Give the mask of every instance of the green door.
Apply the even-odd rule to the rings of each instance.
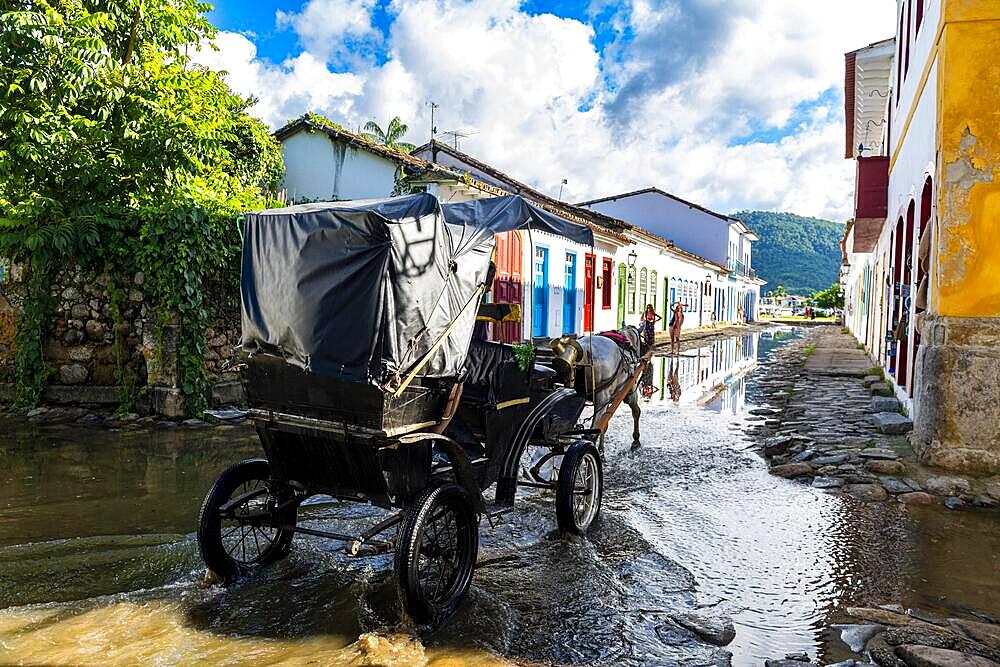
[[[617,324],[620,326],[624,325],[625,317],[626,287],[627,283],[626,272],[626,268],[624,264],[619,264],[618,279],[618,297],[617,320]]]
[[[670,310],[672,306],[669,296],[670,295],[669,286],[669,277],[664,277],[663,301],[662,328],[665,332],[669,327]]]

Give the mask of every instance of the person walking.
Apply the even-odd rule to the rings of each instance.
[[[678,302],[673,305],[671,318],[669,322],[670,342],[670,354],[675,354],[675,349],[678,357],[680,353],[680,339],[684,318],[683,303]]]
[[[662,319],[655,311],[652,304],[647,304],[644,310],[640,321],[641,341],[642,343],[640,353],[643,356],[647,350],[653,347],[655,340],[655,323]]]

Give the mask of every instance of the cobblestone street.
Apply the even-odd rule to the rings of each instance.
[[[856,345],[854,338],[831,326],[812,330],[803,337],[779,350],[758,383],[769,405],[750,410],[752,423],[747,429],[760,443],[762,453],[768,459],[771,474],[804,483],[830,494],[849,496],[861,502],[897,502],[905,505],[943,505],[947,510],[985,513],[1000,526],[1000,480],[996,478],[968,478],[919,465],[906,435],[913,426],[908,417],[900,413],[900,405],[880,376],[871,374],[871,361]],[[880,665],[894,667],[914,664],[989,667],[1000,661],[1000,633],[992,615],[973,612],[983,622],[950,618],[903,606],[897,600],[887,599],[874,607],[847,607],[846,614],[853,622],[830,627],[859,649],[865,647],[870,658]],[[987,580],[1000,570],[1000,555],[986,554]],[[769,665],[795,666],[797,655],[788,660],[771,660]]]

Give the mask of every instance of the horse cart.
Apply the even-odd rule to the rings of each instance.
[[[602,496],[602,460],[595,445],[601,429],[582,428],[579,421],[586,402],[586,373],[534,363],[512,347],[473,336],[478,312],[491,310],[482,297],[491,286],[494,234],[524,228],[558,234],[584,244],[593,244],[591,229],[561,219],[514,196],[445,205],[429,194],[416,194],[387,200],[308,204],[246,215],[241,285],[244,364],[241,369],[250,415],[266,457],[238,462],[220,475],[204,499],[199,518],[198,545],[207,567],[225,580],[284,558],[296,533],[340,540],[351,558],[394,553],[395,574],[404,610],[419,624],[436,624],[455,611],[469,588],[477,556],[480,524],[512,509],[519,486],[553,490],[559,530],[583,535],[598,515]],[[340,533],[296,523],[300,503],[317,494],[387,509],[385,518],[359,533]],[[523,459],[528,448],[541,448],[557,474],[525,476]],[[492,500],[483,492],[495,484]]]

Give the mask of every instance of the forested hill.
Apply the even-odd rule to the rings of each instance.
[[[828,288],[837,280],[842,259],[840,247],[844,226],[831,221],[780,212],[758,211],[743,211],[732,215],[748,224],[760,237],[760,241],[753,244],[752,265],[760,277],[769,283],[761,289],[763,294],[782,284],[789,294],[808,294]]]

